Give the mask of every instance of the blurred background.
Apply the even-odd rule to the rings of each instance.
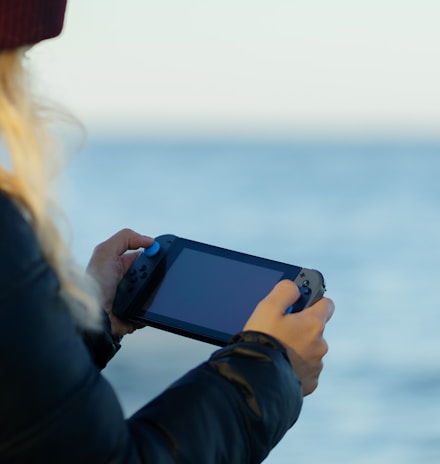
[[[78,0],[70,3],[63,36],[31,50],[31,66],[40,79],[41,92],[76,116],[86,126],[87,136],[72,128],[68,136],[75,154],[62,177],[61,198],[72,224],[74,250],[81,264],[85,266],[95,245],[121,228],[130,227],[152,236],[169,233],[290,263],[320,269],[326,277],[329,296],[336,301],[337,311],[326,332],[330,346],[319,390],[306,399],[300,420],[265,461],[269,464],[306,463],[437,463],[440,459],[438,420],[440,413],[440,341],[437,328],[440,299],[437,291],[440,225],[440,116],[439,3],[435,0],[306,1],[208,0],[146,2],[139,0]],[[190,368],[203,361],[216,348],[149,328],[124,339],[123,349],[104,372],[116,390],[128,416]]]

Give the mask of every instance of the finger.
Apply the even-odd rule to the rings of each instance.
[[[116,255],[120,255],[124,253],[128,250],[135,250],[141,247],[148,247],[152,245],[155,240],[151,237],[142,235],[130,229],[122,229],[100,245],[101,249]]]
[[[114,243],[115,249],[119,254],[123,254],[128,250],[135,250],[141,247],[148,247],[152,245],[154,241],[154,239],[150,237],[142,235],[130,229],[124,229],[117,233],[114,237],[115,241]]]
[[[316,318],[317,317],[325,323],[329,321],[333,315],[335,308],[334,302],[328,298],[322,298],[317,302],[304,310],[315,314]]]
[[[284,314],[287,308],[296,302],[300,298],[300,293],[297,285],[293,281],[285,279],[277,283],[273,289],[260,303],[266,303],[271,306],[275,306],[279,310],[280,314]]]

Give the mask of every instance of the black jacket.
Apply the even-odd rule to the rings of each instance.
[[[54,273],[42,256],[32,230],[9,198],[0,193],[0,463],[92,464],[173,463],[209,464],[214,463],[240,464],[261,462],[297,419],[302,401],[300,383],[293,372],[283,349],[273,338],[250,332],[238,335],[228,346],[215,352],[209,360],[188,373],[130,418],[124,419],[117,397],[93,360],[102,357],[96,343],[88,343],[88,349],[59,293],[59,284]],[[102,350],[111,356],[115,350],[115,345]],[[106,333],[100,339],[104,345],[109,341]]]

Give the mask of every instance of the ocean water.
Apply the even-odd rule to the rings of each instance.
[[[153,236],[169,233],[294,264],[320,269],[326,277],[328,294],[336,303],[336,313],[327,327],[326,338],[330,346],[318,391],[306,398],[300,419],[265,461],[269,464],[308,463],[393,464],[440,463],[440,295],[438,291],[440,252],[440,142],[363,141],[341,142],[228,140],[127,140],[114,138],[90,139],[84,149],[69,164],[62,186],[62,199],[74,232],[73,248],[80,262],[85,265],[95,245],[125,226]],[[116,389],[126,414],[131,414],[186,371],[206,359],[215,347],[147,327],[124,339],[123,348],[104,373]]]

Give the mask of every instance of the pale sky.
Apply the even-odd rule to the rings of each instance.
[[[426,135],[440,138],[440,0],[155,0],[73,0],[69,5],[64,33],[60,38],[38,46],[31,52],[35,67],[50,96],[64,104],[87,125],[97,129],[146,133],[241,134],[247,133],[297,135],[311,134],[332,135]]]

